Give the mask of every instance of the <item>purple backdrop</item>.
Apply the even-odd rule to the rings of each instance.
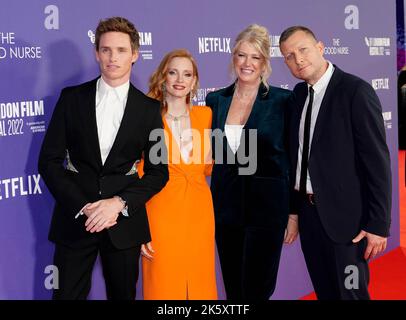
[[[382,102],[388,142],[392,157],[393,189],[392,229],[387,252],[399,246],[399,213],[398,192],[396,80],[396,22],[395,2],[375,0],[330,1],[318,0],[293,0],[288,2],[272,0],[232,1],[194,1],[180,0],[170,1],[92,0],[86,1],[2,0],[0,14],[0,212],[0,299],[48,299],[52,293],[43,285],[48,273],[45,268],[52,263],[53,245],[46,240],[54,201],[37,172],[37,160],[40,146],[57,98],[63,87],[92,79],[98,75],[98,67],[94,58],[92,36],[99,19],[115,15],[122,15],[133,21],[141,34],[141,57],[134,67],[132,82],[146,92],[148,78],[165,53],[175,48],[185,47],[190,50],[197,60],[201,77],[201,88],[195,102],[202,104],[208,91],[227,85],[232,81],[228,72],[230,49],[238,32],[251,23],[263,24],[270,30],[273,56],[271,62],[273,69],[270,82],[274,85],[292,89],[296,82],[284,64],[277,46],[280,33],[286,26],[303,23],[313,29],[326,46],[326,57],[344,70],[357,74],[373,85]],[[296,299],[312,291],[311,285],[300,249],[300,244],[297,240],[294,245],[284,247],[277,286],[273,299]],[[102,299],[106,296],[99,263],[94,272],[91,299]],[[225,298],[220,269],[217,265],[220,298]],[[139,280],[138,299],[142,298]]]

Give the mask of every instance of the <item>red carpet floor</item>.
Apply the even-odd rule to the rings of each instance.
[[[400,215],[400,247],[399,247],[376,259],[370,263],[370,284],[369,289],[372,300],[406,300],[406,198],[405,175],[405,151],[399,151],[399,181]],[[302,300],[316,300],[316,294],[312,293],[302,298]]]
[[[405,150],[401,150],[400,152],[399,150],[399,187],[400,209],[400,246],[404,248],[406,248],[406,198],[405,175],[405,156],[406,154]]]

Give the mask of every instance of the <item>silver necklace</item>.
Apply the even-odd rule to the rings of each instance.
[[[178,115],[174,115],[172,114],[168,111],[167,110],[167,115],[175,121],[177,121],[181,120],[179,119],[188,115],[188,112],[187,107],[184,112],[182,114]]]
[[[181,126],[180,119],[188,116],[188,109],[186,108],[184,112],[181,114],[176,116],[172,114],[171,114],[168,110],[166,114],[168,115],[170,119],[173,119],[174,123],[174,124],[176,127],[175,134],[179,139],[181,141],[183,140],[183,136]]]
[[[249,102],[255,97],[258,90],[252,90],[249,94],[243,95],[245,94],[241,95],[239,92],[239,89],[238,82],[235,86],[235,91],[234,89],[235,96],[236,96],[238,100],[243,101],[245,100],[246,102],[246,98],[249,98]]]
[[[257,90],[253,90],[253,91],[246,95],[241,96],[238,89],[238,85],[237,83],[234,92],[235,97],[240,101],[242,107],[238,108],[238,112],[240,123],[242,123],[245,115],[247,111],[251,110],[253,104],[252,102],[256,96],[256,94]],[[244,97],[247,98],[248,96],[249,100],[245,99],[244,98]]]

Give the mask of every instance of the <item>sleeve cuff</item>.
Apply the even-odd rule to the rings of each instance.
[[[128,209],[128,205],[126,201],[121,197],[119,196],[115,196],[123,205],[123,209],[119,212],[125,217],[129,217]]]
[[[75,215],[74,219],[76,219],[80,216],[85,214],[84,213],[83,211],[86,206],[90,204],[88,203],[84,206],[83,206],[81,210]]]
[[[384,237],[388,237],[390,234],[389,230],[390,228],[390,223],[383,221],[373,220],[375,221],[369,221],[362,229],[367,232],[380,236]]]

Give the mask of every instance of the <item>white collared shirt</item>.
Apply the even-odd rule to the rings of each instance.
[[[312,106],[311,121],[310,129],[309,146],[309,157],[311,152],[311,147],[315,125],[322,102],[324,96],[328,85],[334,71],[334,67],[331,62],[328,61],[328,67],[326,71],[322,77],[312,86],[314,90],[314,97]],[[295,189],[299,191],[300,178],[302,155],[303,146],[304,126],[305,118],[309,100],[309,96],[305,100],[304,106],[301,117],[299,131],[299,144],[297,166],[296,170],[296,174]],[[311,183],[311,178],[308,170],[307,174],[307,178],[306,189],[307,193],[313,193],[313,189]],[[308,89],[310,86],[308,83]]]
[[[101,76],[97,82],[96,93],[96,117],[100,151],[101,152],[102,162],[104,164],[111,149],[115,139],[121,123],[127,101],[129,86],[129,81],[117,87],[110,87]]]

